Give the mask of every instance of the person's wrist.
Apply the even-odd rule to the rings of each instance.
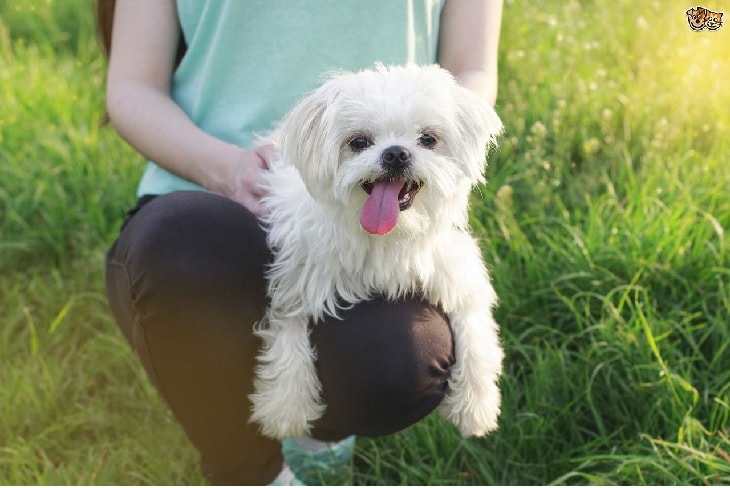
[[[231,144],[225,144],[219,148],[211,163],[204,170],[205,172],[203,176],[206,181],[203,186],[213,192],[229,198],[234,198],[237,188],[236,178],[241,162],[246,156],[247,151],[241,147]]]

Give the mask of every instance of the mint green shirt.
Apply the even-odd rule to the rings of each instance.
[[[199,127],[218,138],[245,148],[250,146],[256,134],[267,133],[302,96],[322,83],[327,72],[334,70],[357,70],[370,67],[377,61],[387,64],[428,64],[436,61],[439,21],[443,0],[177,0],[179,19],[188,48],[185,56],[172,77],[171,96]],[[138,188],[138,196],[162,194],[178,190],[203,188],[179,177],[149,161]]]

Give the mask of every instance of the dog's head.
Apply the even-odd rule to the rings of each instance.
[[[689,25],[693,30],[698,31],[702,30],[705,26],[705,22],[707,14],[707,10],[702,7],[687,9],[686,13],[688,20]]]
[[[285,117],[280,130],[282,160],[297,167],[310,194],[318,201],[332,204],[344,211],[347,218],[359,219],[363,229],[372,234],[386,234],[396,228],[411,235],[422,232],[434,225],[465,226],[467,221],[468,196],[472,186],[484,180],[486,150],[503,128],[493,109],[483,100],[458,84],[446,70],[433,66],[384,67],[353,73],[337,74],[305,98]]]

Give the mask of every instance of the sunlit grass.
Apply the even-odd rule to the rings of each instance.
[[[501,299],[498,315],[507,356],[500,430],[483,440],[464,440],[435,415],[397,435],[359,441],[352,482],[366,484],[730,484],[730,273],[727,232],[730,228],[730,81],[730,27],[695,33],[688,28],[682,2],[571,2],[507,0],[502,31],[499,110],[507,129],[491,157],[487,184],[474,193],[472,220]],[[203,484],[195,454],[113,324],[103,295],[103,256],[132,200],[143,160],[102,125],[104,64],[95,46],[89,1],[36,0],[0,3],[0,447],[0,484]],[[722,12],[724,4],[714,0],[702,6]]]

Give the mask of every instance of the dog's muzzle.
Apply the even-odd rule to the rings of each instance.
[[[374,188],[384,185],[383,188],[389,195],[388,201],[393,202],[393,195],[397,195],[396,200],[400,211],[408,209],[413,204],[413,200],[416,194],[422,187],[422,183],[416,180],[411,177],[412,159],[410,151],[404,147],[399,145],[394,145],[385,149],[381,154],[380,163],[385,172],[376,179],[372,181],[361,182],[361,186],[368,195],[372,195]]]
[[[412,178],[412,157],[410,153],[405,147],[394,145],[384,150],[381,155],[380,164],[384,172],[374,180],[361,182],[361,187],[369,196],[362,208],[360,219],[362,227],[371,234],[383,235],[389,233],[397,223],[400,212],[409,209],[413,204],[415,196],[422,187],[422,183]]]

